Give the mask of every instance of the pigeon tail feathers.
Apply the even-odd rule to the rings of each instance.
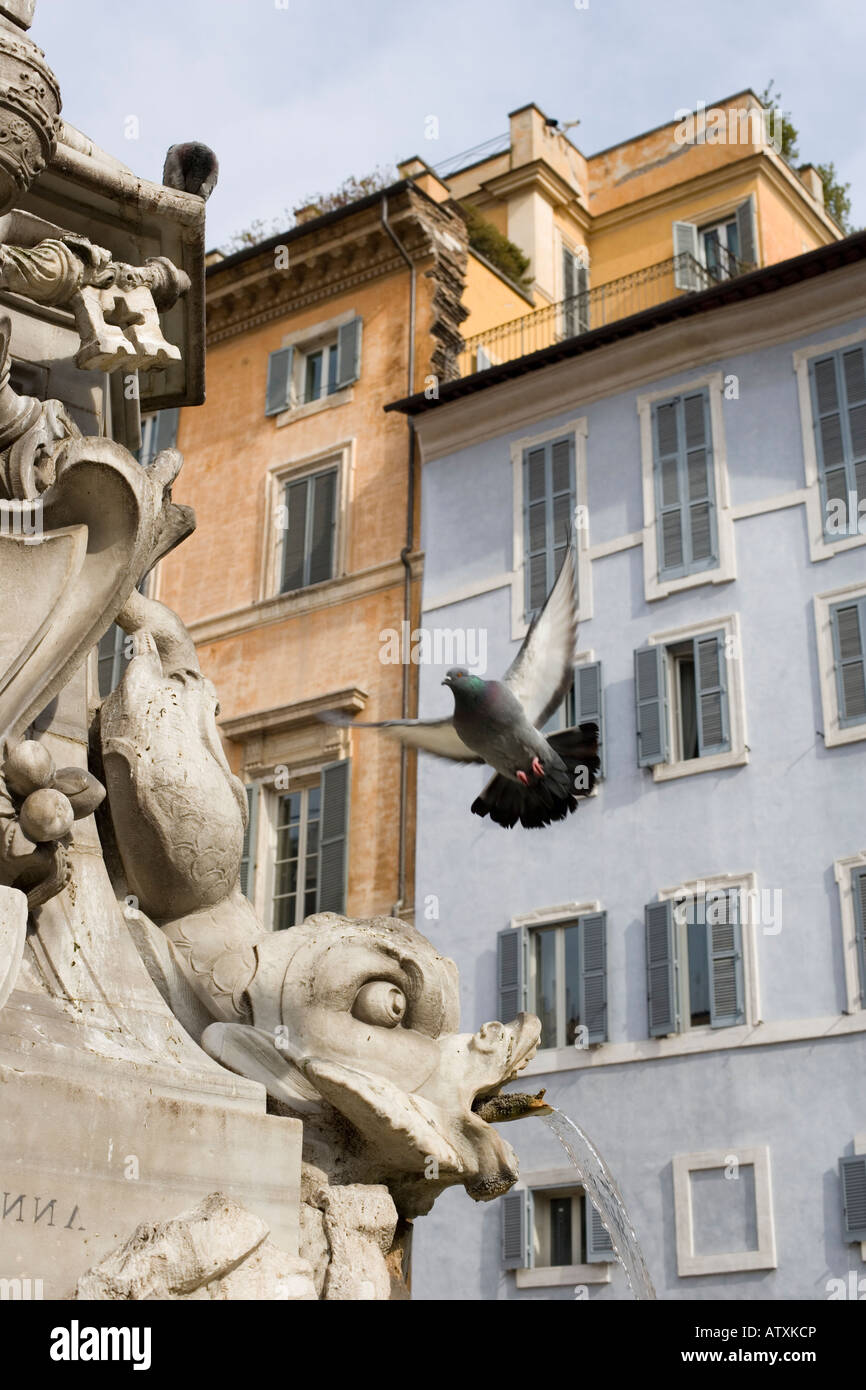
[[[547,740],[564,764],[565,772],[552,768],[542,778],[534,779],[526,786],[498,774],[490,781],[472,804],[471,812],[481,817],[489,816],[496,823],[509,829],[519,822],[524,828],[539,828],[565,818],[577,808],[578,801],[589,795],[594,788],[600,767],[598,752],[598,726],[592,722],[550,734]]]

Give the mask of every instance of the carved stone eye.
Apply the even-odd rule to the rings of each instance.
[[[398,987],[389,981],[375,980],[366,983],[357,994],[352,1011],[354,1017],[362,1021],[376,1026],[392,1028],[397,1026],[405,1016],[407,1005],[406,997]]]

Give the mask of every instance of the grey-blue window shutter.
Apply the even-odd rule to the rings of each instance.
[[[270,416],[288,409],[291,403],[294,347],[289,346],[269,354],[265,414]]]
[[[530,1262],[530,1244],[531,1198],[528,1190],[511,1191],[500,1198],[500,1204],[502,1224],[502,1262],[505,1269],[526,1268]]]
[[[310,479],[304,478],[287,484],[284,492],[285,522],[282,541],[281,592],[288,592],[305,586],[308,581],[306,576],[307,544],[307,514],[309,506]]]
[[[642,767],[651,766],[668,761],[668,730],[666,656],[664,647],[660,645],[649,645],[635,651],[635,687],[638,765]]]
[[[316,475],[310,482],[313,491],[312,502],[308,502],[310,513],[308,524],[310,528],[308,573],[307,582],[312,585],[331,579],[334,567],[334,546],[336,526],[336,502],[337,474],[336,469]]]
[[[676,990],[673,903],[668,900],[645,905],[645,926],[648,992],[649,1036],[653,1037],[669,1034],[677,1030],[677,995]]]
[[[838,708],[840,726],[847,727],[864,722],[866,718],[866,597],[833,605],[830,611],[836,672]]]
[[[700,288],[699,253],[698,229],[696,225],[682,221],[675,221],[672,227],[674,259],[674,283],[676,288],[690,291]]]
[[[757,266],[757,240],[755,206],[754,195],[750,195],[736,210],[736,220],[738,239],[738,259],[750,268]]]
[[[348,836],[350,777],[350,759],[346,759],[327,765],[322,769],[318,892],[317,911],[345,912],[346,905],[348,862]]]
[[[258,809],[260,791],[259,782],[252,782],[245,787],[247,802],[247,823],[245,828],[240,873],[240,882],[241,890],[246,897],[252,900],[254,896],[256,865]]]
[[[866,1009],[866,868],[853,869],[851,886],[854,905],[856,938],[860,977],[861,1007]]]
[[[654,404],[652,411],[652,427],[657,514],[659,573],[665,575],[677,575],[683,572],[686,561],[686,522],[680,465],[681,445],[680,405],[677,399]]]
[[[577,312],[577,332],[587,332],[590,327],[589,268],[576,260],[575,265],[575,286],[577,298],[576,302]]]
[[[563,332],[565,337],[572,337],[579,331],[578,324],[578,312],[576,298],[577,289],[576,264],[574,256],[568,248],[563,247]]]
[[[694,639],[694,659],[698,725],[699,757],[730,750],[730,723],[726,673],[725,632],[720,630]]]
[[[616,1258],[611,1237],[603,1223],[599,1212],[588,1196],[585,1196],[586,1263],[607,1262],[614,1262]]]
[[[685,497],[686,551],[689,570],[696,570],[717,563],[716,526],[709,391],[705,388],[699,392],[686,395],[682,400],[683,432],[683,459],[681,485]]]
[[[521,1012],[526,1010],[526,967],[527,933],[524,927],[510,927],[499,931],[497,939],[497,966],[498,1018],[505,1023],[511,1021]]]
[[[337,355],[337,372],[336,387],[339,389],[357,380],[360,374],[360,365],[362,321],[359,316],[347,323],[342,325],[338,332]]]
[[[840,1158],[840,1172],[842,1187],[844,1231],[844,1242],[866,1242],[866,1155],[858,1155]]]
[[[605,777],[605,757],[603,700],[603,684],[602,665],[600,661],[583,663],[574,669],[574,690],[575,706],[574,723],[594,722],[599,726],[599,740],[600,777]]]
[[[840,387],[838,357],[832,355],[825,358],[811,359],[810,374],[813,414],[813,425],[821,486],[825,527],[825,533],[829,534],[829,503],[840,502],[847,506],[849,486]]]
[[[859,502],[866,500],[866,353],[862,347],[853,347],[841,353],[847,412],[847,439],[851,469],[849,480]],[[857,518],[850,517],[849,521],[859,521],[859,511]]]
[[[172,408],[159,411],[156,418],[153,451],[154,456],[165,449],[175,447],[179,422],[179,408]]]
[[[542,606],[557,577],[567,550],[574,512],[575,492],[574,437],[569,435],[557,440],[531,447],[524,451],[523,466],[524,524],[525,615],[527,623]]]
[[[606,944],[606,912],[583,914],[580,919],[580,937],[579,1015],[581,1024],[587,1027],[589,1044],[607,1041]]]
[[[706,894],[706,911],[707,950],[710,969],[710,1019],[712,1027],[734,1026],[745,1022],[742,929],[739,910],[740,898],[738,889]]]

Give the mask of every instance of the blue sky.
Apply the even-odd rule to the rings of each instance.
[[[255,218],[269,220],[345,180],[418,152],[432,165],[507,130],[507,113],[533,100],[553,118],[581,121],[570,137],[587,154],[671,119],[676,110],[774,80],[800,132],[800,156],[815,162],[833,161],[851,188],[854,227],[866,225],[866,108],[858,97],[866,38],[866,9],[849,0],[789,0],[784,7],[737,0],[686,7],[674,0],[592,0],[582,9],[572,0],[285,0],[149,0],[146,6],[95,0],[38,0],[33,34],[60,80],[66,118],[144,176],[159,179],[165,149],[173,142],[197,138],[213,146],[221,162],[220,182],[208,205],[208,245],[219,245]],[[425,119],[438,117],[439,139],[425,139]],[[128,116],[138,117],[139,138],[126,139]]]

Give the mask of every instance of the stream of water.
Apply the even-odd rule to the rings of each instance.
[[[656,1299],[656,1294],[635,1231],[616,1183],[604,1160],[588,1137],[578,1125],[560,1111],[554,1110],[552,1114],[544,1117],[544,1121],[562,1145],[576,1169],[587,1194],[597,1209],[612,1242],[615,1253],[623,1268],[631,1291],[636,1300]]]

